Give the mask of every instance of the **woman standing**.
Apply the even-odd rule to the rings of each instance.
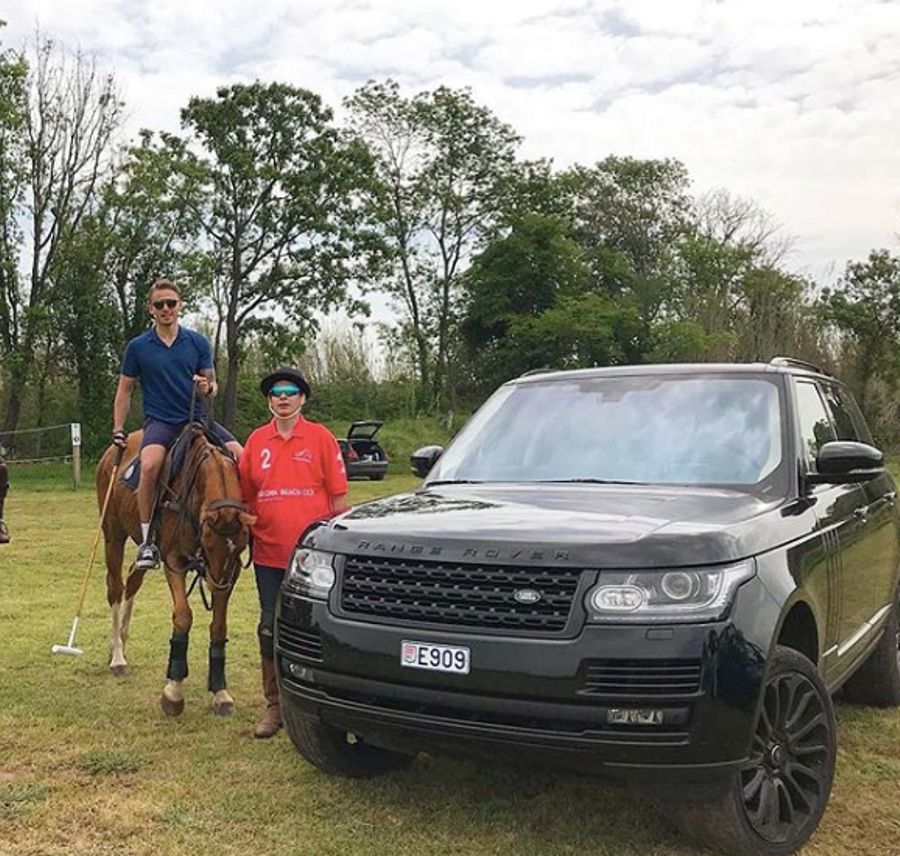
[[[262,379],[260,389],[267,398],[272,420],[252,432],[248,438],[239,464],[243,498],[257,519],[252,529],[253,539],[252,555],[260,604],[258,632],[266,710],[253,731],[257,738],[271,738],[282,725],[274,659],[274,619],[276,598],[290,557],[299,535],[314,520],[329,517],[347,510],[347,478],[339,446],[335,438],[325,426],[306,420],[300,413],[310,393],[309,384],[301,372],[289,367],[280,367]]]

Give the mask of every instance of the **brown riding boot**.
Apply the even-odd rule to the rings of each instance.
[[[254,732],[254,737],[263,739],[272,738],[282,726],[279,695],[274,661],[273,659],[261,658],[263,689],[267,704],[266,710],[257,723]]]

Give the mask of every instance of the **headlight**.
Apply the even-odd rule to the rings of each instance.
[[[590,619],[594,621],[649,622],[710,621],[721,619],[729,608],[737,587],[755,574],[755,564],[752,559],[726,566],[634,572],[624,571],[601,571],[598,584],[588,592],[586,605]]]
[[[289,563],[286,584],[309,597],[325,600],[334,584],[335,580],[335,573],[333,564],[334,553],[299,547],[294,552]]]

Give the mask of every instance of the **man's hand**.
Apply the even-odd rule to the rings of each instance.
[[[113,431],[112,438],[112,443],[118,447],[125,448],[127,443],[127,435],[124,429],[118,428]]]
[[[199,395],[213,397],[217,390],[217,386],[214,380],[206,376],[197,374],[193,376],[193,381],[197,387]]]

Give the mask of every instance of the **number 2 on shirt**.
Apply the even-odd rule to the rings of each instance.
[[[261,468],[264,470],[271,468],[271,451],[267,448],[263,448],[260,453],[261,461]]]

